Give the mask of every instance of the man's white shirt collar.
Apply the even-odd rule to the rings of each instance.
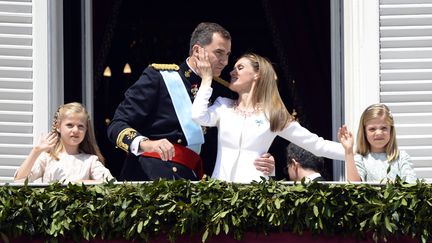
[[[311,174],[307,176],[306,175],[306,180],[308,180],[312,181],[317,178],[322,176],[321,175],[320,173],[314,173],[312,174]]]
[[[189,64],[190,57],[189,56],[186,60],[186,63],[190,70],[191,69],[196,75],[197,73]]]

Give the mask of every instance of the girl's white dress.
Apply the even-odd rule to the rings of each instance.
[[[28,178],[28,182],[39,182],[46,183],[54,181],[58,181],[66,183],[71,182],[76,182],[82,180],[111,180],[113,177],[108,169],[99,161],[97,156],[83,153],[74,155],[60,154],[58,161],[54,159],[47,153],[43,152],[38,158],[32,168]]]
[[[210,97],[212,93],[212,88],[202,86],[197,93],[192,106],[192,117],[194,121],[203,126],[218,126],[218,146],[216,163],[212,176],[212,178],[235,182],[243,182],[247,183],[254,180],[259,181],[261,176],[267,178],[264,174],[256,169],[254,165],[254,160],[258,158],[263,154],[267,152],[275,137],[280,136],[311,152],[316,155],[339,160],[344,160],[344,150],[341,144],[331,141],[325,140],[309,131],[296,122],[291,122],[283,131],[273,132],[270,129],[270,125],[263,112],[256,113],[246,116],[237,112],[234,108],[234,101],[230,99],[218,97],[212,106],[208,107]]]

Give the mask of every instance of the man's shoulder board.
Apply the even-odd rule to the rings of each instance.
[[[179,70],[179,66],[175,64],[160,64],[155,63],[148,65],[156,70],[163,71],[177,71]]]
[[[219,77],[214,77],[213,80],[217,82],[226,87],[229,87],[229,84],[231,84],[227,81]]]

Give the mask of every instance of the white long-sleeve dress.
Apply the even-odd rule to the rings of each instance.
[[[274,139],[278,135],[311,152],[317,156],[323,156],[331,159],[344,160],[344,150],[341,144],[331,141],[326,140],[309,131],[296,122],[291,122],[283,131],[273,132],[270,129],[270,124],[263,112],[256,113],[246,116],[235,111],[234,106],[234,101],[230,99],[221,97],[217,98],[213,105],[208,106],[210,97],[212,93],[212,88],[201,86],[192,105],[192,117],[194,121],[203,126],[218,126],[218,146],[216,163],[212,176],[214,178],[234,182],[242,182],[247,183],[254,180],[259,181],[261,176],[267,178],[264,174],[256,169],[254,165],[254,160],[258,158],[263,154],[267,152]]]
[[[54,181],[58,181],[66,183],[71,182],[75,182],[83,180],[110,180],[114,178],[109,171],[99,160],[97,156],[84,153],[80,153],[75,155],[59,154],[59,159],[58,161],[53,158],[47,153],[43,152],[37,159],[34,164],[29,175],[27,177],[29,182],[48,183]],[[16,181],[19,182],[24,181],[24,179]]]

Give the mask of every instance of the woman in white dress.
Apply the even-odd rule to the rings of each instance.
[[[71,182],[93,182],[113,179],[113,177],[108,169],[103,164],[104,159],[97,145],[93,129],[92,128],[90,118],[85,108],[79,103],[74,102],[60,106],[55,114],[51,132],[41,138],[39,142],[33,148],[28,156],[15,173],[15,181],[22,181],[27,178],[29,182],[41,182],[45,183],[54,181],[58,181],[66,183]]]
[[[212,79],[210,66],[208,62],[208,55],[204,49],[199,49],[199,58],[194,59],[197,65],[197,72],[202,78],[202,82],[192,106],[192,118],[202,126],[218,126],[218,151],[216,164],[212,178],[235,182],[243,182],[247,183],[267,176],[254,168],[253,159],[267,151],[276,136],[284,138],[311,152],[315,155],[340,160],[344,160],[344,150],[341,144],[323,139],[312,133],[293,120],[280,97],[277,87],[277,76],[272,65],[267,59],[255,54],[245,54],[236,63],[231,73],[231,82],[229,88],[239,94],[239,98],[235,100],[220,97],[209,107],[209,101],[212,91],[211,85]]]

